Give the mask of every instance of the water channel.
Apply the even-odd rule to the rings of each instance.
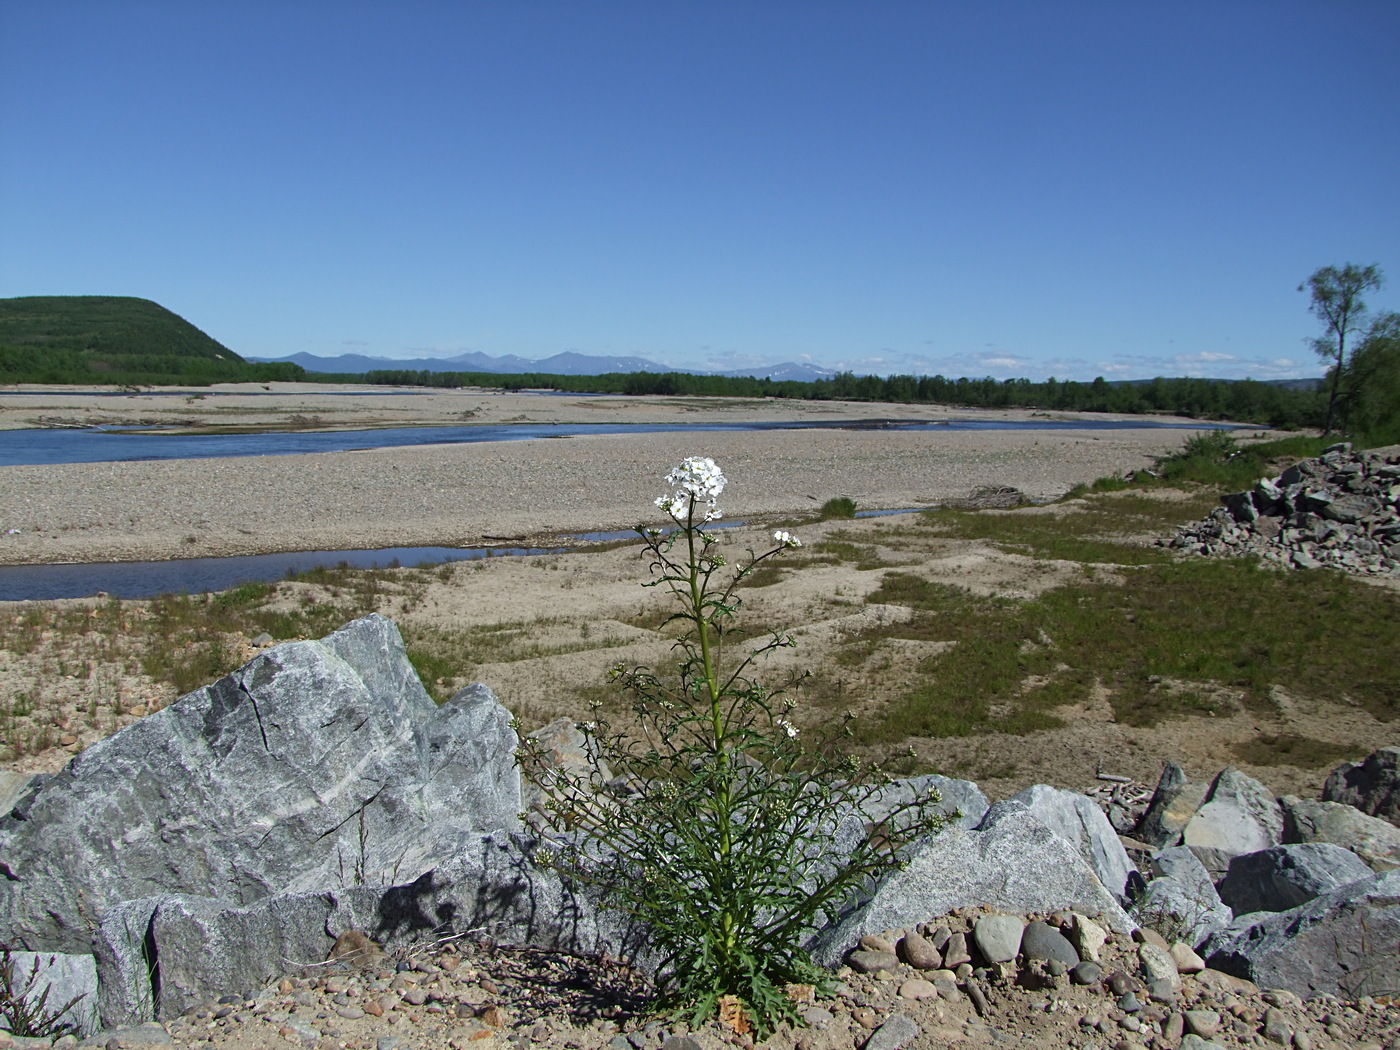
[[[49,429],[0,431],[0,466],[292,454],[470,442],[524,440],[596,434],[793,429],[1042,430],[1193,429],[1219,428],[1221,424],[1156,422],[1144,420],[959,420],[954,422],[908,423],[875,419],[860,422],[693,424],[590,424],[418,427],[374,430],[232,434],[165,434],[126,429]],[[315,568],[345,565],[360,568],[431,565],[499,556],[521,556],[551,553],[551,548],[492,547],[488,548],[409,547],[374,550],[306,551],[259,555],[143,562],[0,566],[0,601],[48,600],[106,594],[125,599],[148,598],[165,593],[193,593],[220,590],[249,581],[272,581]],[[630,533],[597,533],[577,537],[591,542],[619,538]]]

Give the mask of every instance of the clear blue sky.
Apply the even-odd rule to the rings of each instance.
[[[871,0],[376,2],[349,0],[0,0],[0,295],[120,293],[159,301],[243,355],[445,356],[468,350],[538,358],[561,352],[640,355],[678,367],[723,368],[793,359],[867,372],[1076,379],[1195,375],[1272,378],[1322,374],[1303,341],[1318,330],[1297,287],[1319,265],[1378,262],[1391,279],[1371,305],[1400,308],[1400,2],[1389,0],[936,3]]]

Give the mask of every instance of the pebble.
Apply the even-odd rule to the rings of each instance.
[[[932,943],[917,932],[911,932],[899,941],[897,954],[909,965],[921,970],[936,970],[943,967],[942,953]]]
[[[867,949],[860,949],[849,954],[846,961],[857,973],[871,974],[882,970],[893,971],[898,969],[899,961],[893,951],[882,951]]]
[[[1008,962],[1015,959],[1021,948],[1024,925],[1020,916],[994,914],[978,918],[973,930],[973,939],[982,957],[989,963]],[[951,965],[950,961],[945,957],[945,965]]]
[[[1090,985],[1099,981],[1102,977],[1103,970],[1100,964],[1091,960],[1084,960],[1071,969],[1071,978],[1078,985]]]
[[[968,950],[966,935],[960,931],[951,935],[945,947],[943,963],[944,968],[959,970],[965,965],[969,967],[969,972],[972,958]]]
[[[926,979],[918,978],[910,978],[902,983],[899,990],[899,994],[901,998],[912,1000],[919,1000],[937,997],[939,993],[935,985]]]
[[[1075,966],[1081,961],[1078,954],[1069,940],[1047,923],[1037,920],[1028,924],[1022,933],[1020,947],[1026,959],[1033,961],[1038,960],[1057,960],[1067,966]]]
[[[873,1032],[865,1044],[864,1050],[899,1050],[918,1037],[921,1032],[920,1026],[905,1014],[898,1013],[891,1016],[886,1022]]]

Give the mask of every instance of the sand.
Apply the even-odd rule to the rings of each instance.
[[[925,507],[966,496],[984,486],[1013,486],[1036,500],[1054,499],[1076,484],[1150,464],[1153,458],[1180,446],[1192,431],[1170,429],[985,431],[857,429],[614,435],[277,456],[0,468],[0,564],[149,560],[312,550],[428,545],[470,546],[632,526],[645,517],[668,469],[686,455],[711,455],[731,479],[722,504],[727,516],[754,519],[808,512],[834,496],[849,496],[865,509]],[[434,393],[281,383],[270,390],[242,384],[180,394],[93,397],[60,388],[0,390],[0,430],[42,424],[140,424],[206,430],[239,427],[351,429],[412,425],[497,425],[505,423],[831,422],[1054,418],[1099,421],[1115,417],[857,403],[730,399],[588,397],[467,390]]]

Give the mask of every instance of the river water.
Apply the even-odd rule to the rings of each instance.
[[[575,435],[792,429],[1031,430],[1211,429],[1221,424],[1156,422],[1147,420],[960,420],[955,422],[909,423],[875,419],[857,422],[816,423],[652,424],[521,424],[498,426],[413,427],[370,430],[193,435],[155,433],[126,429],[37,429],[0,431],[0,466],[296,454],[457,443],[542,439]],[[278,580],[293,572],[345,564],[361,568],[430,565],[495,556],[548,553],[546,548],[479,548],[415,547],[362,551],[308,551],[263,555],[118,563],[0,566],[0,601],[47,600],[107,594],[126,599],[147,598],[166,593],[194,593],[225,589],[243,582]],[[591,534],[579,538],[594,540],[616,538],[615,534]]]

